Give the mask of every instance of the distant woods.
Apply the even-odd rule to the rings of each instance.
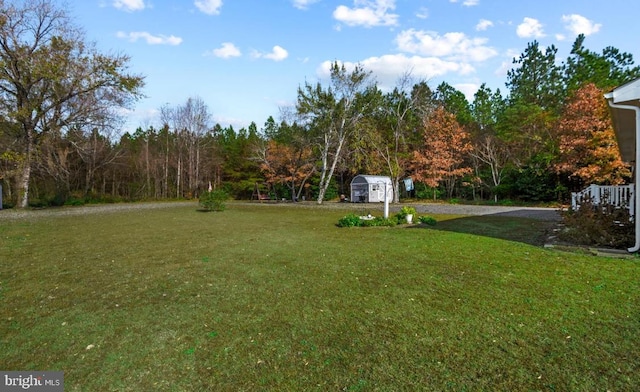
[[[462,93],[446,82],[434,87],[408,73],[400,77],[393,91],[381,91],[370,72],[360,65],[350,68],[334,62],[329,81],[299,86],[295,107],[282,109],[278,121],[270,116],[260,127],[255,123],[240,129],[213,124],[211,109],[197,96],[179,105],[162,107],[158,124],[148,124],[132,133],[118,134],[124,108],[130,107],[142,93],[144,77],[128,73],[129,56],[100,54],[63,11],[47,0],[30,0],[19,5],[1,4],[2,23],[0,27],[0,168],[5,204],[17,207],[131,200],[196,198],[207,189],[223,190],[237,199],[269,198],[324,201],[349,192],[349,180],[359,173],[387,175],[393,179],[396,198],[511,200],[541,202],[566,200],[570,193],[591,183],[618,184],[630,180],[631,170],[621,161],[603,93],[640,76],[640,70],[630,55],[610,46],[598,53],[585,48],[585,36],[578,36],[568,58],[559,62],[556,47],[541,48],[534,40],[514,61],[514,68],[508,73],[504,92],[481,85],[470,103]],[[407,192],[405,178],[412,178],[415,188]]]

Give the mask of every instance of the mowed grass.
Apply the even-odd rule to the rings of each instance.
[[[4,370],[64,370],[66,391],[501,391],[631,391],[640,389],[640,270],[638,262],[552,251],[527,244],[525,239],[538,238],[538,227],[527,220],[486,218],[491,236],[467,233],[482,224],[482,218],[448,220],[442,215],[435,229],[381,228],[337,228],[334,223],[348,211],[261,205],[245,206],[232,204],[222,213],[202,213],[192,204],[179,207],[75,216],[71,215],[0,221],[0,368]]]

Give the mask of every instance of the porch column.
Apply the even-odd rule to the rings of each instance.
[[[614,104],[609,98],[608,101],[609,107],[626,110],[633,110],[635,113],[635,158],[634,181],[635,185],[634,194],[634,207],[640,205],[640,182],[638,176],[640,169],[640,134],[639,136],[640,128],[640,107],[629,105]],[[635,244],[632,248],[628,248],[629,253],[637,252],[640,248],[640,220],[634,213],[635,235]]]

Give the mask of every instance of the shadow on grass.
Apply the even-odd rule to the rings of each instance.
[[[458,217],[447,219],[438,219],[437,225],[432,225],[420,224],[408,227],[414,229],[424,229],[445,231],[476,235],[524,243],[536,246],[543,246],[553,229],[558,223],[558,219],[553,220],[539,219],[520,216],[511,212],[507,212],[496,214]]]
[[[204,208],[200,207],[202,208],[197,208],[196,211],[202,213],[218,213],[226,211],[223,209],[208,209]]]

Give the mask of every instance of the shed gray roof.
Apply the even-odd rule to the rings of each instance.
[[[390,177],[386,176],[374,175],[357,175],[352,181],[352,183],[381,183],[379,182],[387,183],[391,183],[391,181]]]

